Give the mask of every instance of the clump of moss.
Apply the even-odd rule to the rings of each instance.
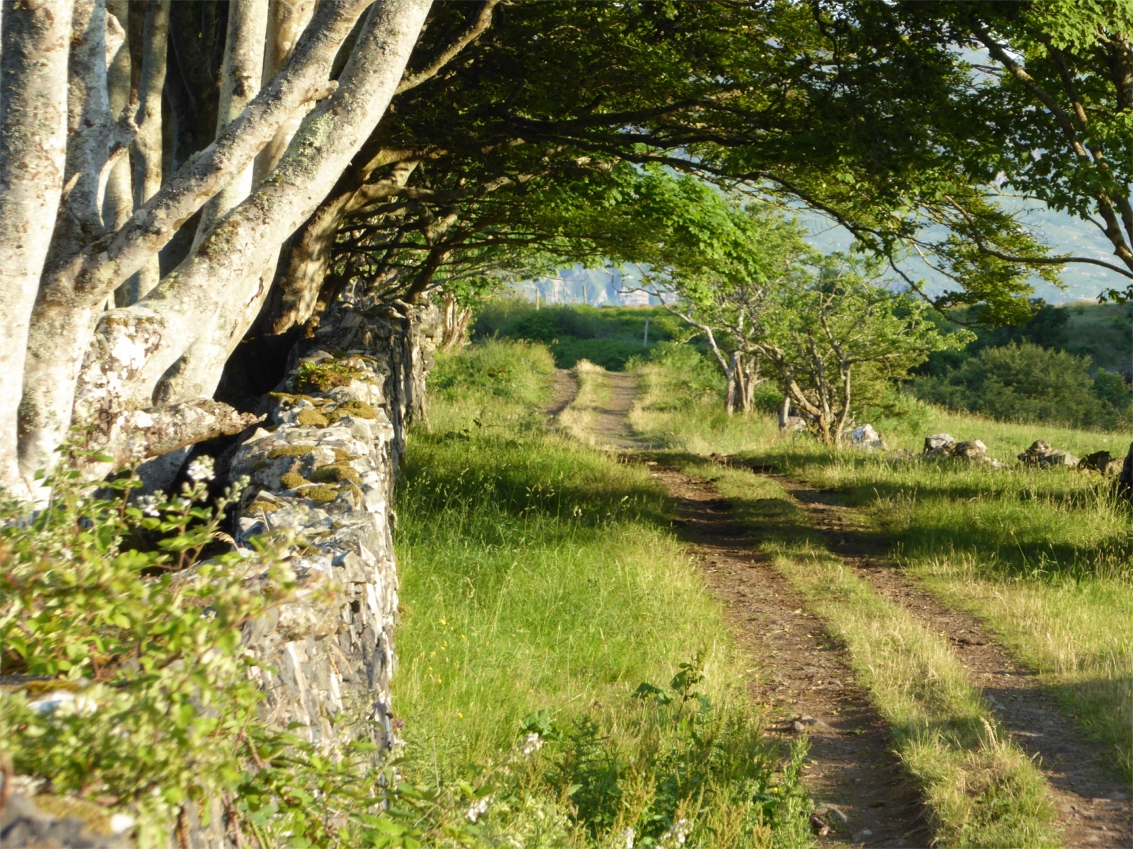
[[[357,400],[348,400],[337,407],[335,411],[339,416],[348,415],[364,419],[377,419],[377,410],[368,403]]]
[[[288,472],[280,476],[280,484],[287,489],[296,489],[309,483],[303,476],[293,472]]]
[[[296,492],[299,497],[305,498],[320,504],[332,502],[337,498],[339,491],[337,487],[326,485],[309,485]]]
[[[313,404],[317,403],[318,399],[306,394],[300,394],[280,392],[272,392],[268,394],[272,399],[292,405],[298,404],[299,402],[304,401]]]
[[[279,445],[271,449],[267,455],[268,459],[276,459],[282,457],[290,457],[306,455],[314,451],[316,447],[314,444],[299,443],[288,445]],[[300,417],[303,415],[301,411]]]
[[[258,512],[269,513],[280,509],[280,504],[262,499],[258,499],[248,507],[247,512],[251,514]]]
[[[337,463],[346,463],[359,458],[355,455],[353,455],[345,450],[340,448],[332,448]]]
[[[53,817],[60,819],[74,818],[80,820],[86,828],[97,835],[106,836],[113,834],[109,813],[98,805],[82,799],[61,796],[37,795],[31,800],[39,810]]]
[[[320,363],[304,363],[300,364],[292,381],[292,388],[297,392],[304,390],[314,390],[320,392],[325,392],[335,387],[348,385],[355,378],[355,371],[345,364],[331,360]]]
[[[361,484],[361,476],[357,471],[347,464],[343,463],[323,466],[314,470],[309,477],[311,481],[323,483],[338,483],[346,480],[356,485]]]
[[[305,408],[299,411],[297,418],[298,423],[303,426],[316,427],[327,427],[330,423],[328,418],[313,408]]]

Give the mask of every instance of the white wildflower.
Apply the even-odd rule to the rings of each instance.
[[[480,817],[487,811],[490,800],[490,795],[483,797],[472,804],[466,812],[466,816],[472,823],[476,823]]]
[[[542,747],[543,741],[538,733],[529,733],[526,737],[522,751],[525,756],[529,756]]]
[[[160,500],[156,495],[148,494],[138,498],[137,504],[145,516],[156,517],[160,516],[159,509]]]
[[[634,849],[636,834],[634,828],[628,827],[622,830],[622,834],[625,839],[625,845],[626,849]]]
[[[682,818],[670,828],[669,832],[674,838],[677,846],[683,846],[686,842],[690,827],[687,819]]]
[[[215,476],[213,458],[206,455],[194,460],[189,466],[187,472],[188,476],[194,483],[207,482],[213,480]]]

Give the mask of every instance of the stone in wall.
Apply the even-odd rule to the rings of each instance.
[[[366,312],[350,311],[330,317],[300,353],[288,379],[270,398],[266,410],[272,427],[256,429],[231,459],[231,477],[247,476],[250,481],[238,522],[237,542],[245,543],[262,532],[289,532],[302,542],[290,562],[299,582],[298,598],[245,628],[245,643],[274,673],[260,672],[271,718],[284,726],[296,722],[312,742],[330,747],[363,734],[383,747],[391,744],[391,678],[395,663],[393,632],[397,608],[397,573],[392,542],[394,481],[404,456],[408,423],[424,415],[424,379],[443,329],[443,318],[436,309],[379,307]]]

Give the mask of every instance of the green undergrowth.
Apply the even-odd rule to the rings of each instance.
[[[1043,778],[1033,762],[1007,737],[943,637],[926,629],[909,611],[881,597],[865,580],[827,551],[809,526],[808,518],[777,481],[738,470],[695,462],[685,465],[688,473],[713,481],[748,528],[753,541],[806,599],[846,646],[856,677],[893,729],[894,745],[909,771],[920,782],[937,844],[944,846],[1035,847],[1059,845],[1053,825],[1056,815]]]
[[[893,558],[919,579],[935,596],[984,620],[1020,660],[1037,670],[1082,728],[1099,741],[1128,781],[1133,779],[1133,544],[1130,509],[1114,497],[1112,481],[1073,470],[992,469],[955,462],[898,461],[859,453],[770,449],[743,454],[749,462],[774,466],[821,489],[837,491],[848,506],[863,508],[874,531],[889,541]]]
[[[730,453],[755,466],[773,468],[823,490],[836,491],[848,506],[863,509],[875,533],[891,545],[891,555],[942,600],[978,617],[1001,638],[1017,658],[1038,671],[1079,725],[1098,741],[1127,780],[1133,780],[1133,526],[1129,509],[1114,497],[1112,480],[1074,470],[1038,470],[1024,467],[1013,459],[1037,438],[1080,455],[1104,449],[1119,457],[1127,450],[1133,435],[999,422],[927,408],[931,417],[883,433],[892,448],[911,451],[913,455],[897,459],[892,453],[823,448],[805,434],[780,435],[771,416],[755,414],[728,420],[718,413],[720,401],[683,386],[680,370],[649,366],[643,369],[645,392],[634,411],[635,426],[659,444],[696,454]],[[982,438],[992,455],[1009,463],[1000,470],[958,461],[923,461],[917,458],[925,434],[944,431],[959,440]]]
[[[553,362],[545,347],[490,341],[438,362],[428,431],[416,430],[398,498],[396,543],[402,579],[395,704],[406,745],[400,766],[408,780],[444,788],[466,787],[471,796],[466,818],[476,818],[489,845],[556,846],[810,846],[809,804],[800,788],[801,748],[785,759],[761,734],[760,721],[736,686],[743,674],[719,609],[669,530],[664,498],[645,473],[548,431],[541,408]]]

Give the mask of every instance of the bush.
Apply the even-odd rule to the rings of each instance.
[[[679,379],[666,381],[667,396],[662,400],[656,400],[651,405],[651,409],[658,411],[691,409],[699,404],[707,397],[722,397],[725,390],[725,381],[716,363],[691,344],[675,342],[661,342],[647,355],[646,362],[661,369],[668,375],[679,375]]]
[[[107,814],[122,813],[134,819],[131,837],[138,847],[168,846],[172,835],[187,828],[193,806],[205,818],[218,803],[246,845],[307,847],[419,845],[433,831],[468,841],[462,795],[398,786],[393,768],[374,769],[374,744],[360,741],[328,751],[275,726],[260,712],[263,695],[252,675],[257,663],[241,642],[243,623],[292,598],[295,578],[284,560],[287,539],[265,544],[254,552],[233,550],[221,528],[225,509],[239,497],[238,485],[209,507],[206,503],[210,465],[197,461],[180,496],[129,498],[141,482],[125,473],[96,495],[69,473],[54,477],[50,505],[32,515],[20,502],[0,502],[0,644],[6,681],[0,697],[0,747],[16,773],[42,779],[45,808],[64,813],[92,801]]]
[[[1029,343],[1013,343],[1005,346],[985,348],[949,374],[935,377],[918,377],[913,382],[915,394],[922,399],[955,409],[983,414],[1005,421],[1040,422],[1076,427],[1117,427],[1128,413],[1128,401],[1123,411],[1112,403],[1117,394],[1112,380],[1102,377],[1099,382],[1089,376],[1090,358],[1048,349]]]
[[[555,369],[554,360],[545,345],[522,342],[489,340],[459,352],[438,355],[434,367],[427,376],[428,387],[444,397],[461,395],[477,390],[496,397],[537,405],[542,399],[547,376]]]

